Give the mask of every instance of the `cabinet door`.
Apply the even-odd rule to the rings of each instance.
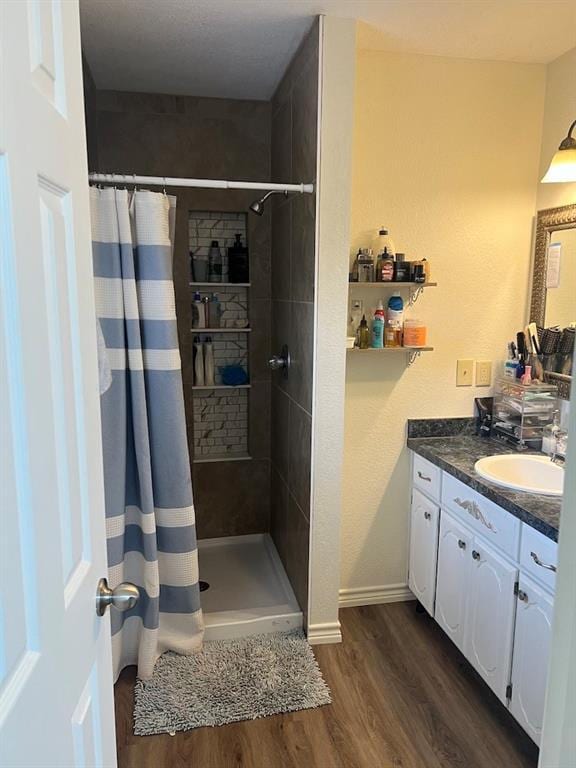
[[[472,565],[469,600],[464,645],[464,653],[474,667],[503,703],[507,704],[506,689],[509,681],[516,599],[514,589],[518,571],[516,566],[510,564],[489,547],[474,538],[472,551],[467,554]]]
[[[469,530],[449,514],[442,510],[440,524],[435,611],[435,619],[461,651],[463,650],[467,600],[469,587],[469,578],[472,562],[470,555],[473,537]]]
[[[439,508],[416,489],[412,492],[409,572],[409,587],[415,596],[426,609],[431,616],[434,612],[434,606],[438,537],[438,526]]]
[[[533,740],[539,745],[542,728],[553,610],[553,598],[533,582],[521,575],[520,579],[516,613],[512,675],[512,697],[510,706],[511,712]]]

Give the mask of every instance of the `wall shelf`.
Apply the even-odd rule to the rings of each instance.
[[[199,287],[209,287],[214,289],[218,287],[240,287],[247,288],[251,286],[251,283],[242,283],[220,282],[190,282],[189,286],[194,288]]]
[[[417,283],[413,282],[403,282],[388,281],[384,282],[348,282],[349,287],[362,288],[362,289],[366,288],[370,289],[376,287],[381,289],[386,288],[390,289],[405,288],[409,288],[409,297],[408,302],[409,306],[414,305],[424,289],[437,286],[436,282]]]
[[[207,391],[225,389],[231,389],[235,390],[244,389],[248,389],[252,386],[249,384],[244,384],[240,385],[205,385],[199,386],[195,385],[191,388],[194,390]]]
[[[252,460],[252,456],[245,454],[208,454],[203,456],[193,458],[192,464],[209,463]]]
[[[418,358],[422,352],[434,351],[434,348],[429,346],[424,346],[422,347],[392,347],[374,348],[370,347],[366,349],[352,348],[347,349],[347,353],[351,353],[358,354],[366,352],[381,353],[395,353],[403,352],[408,353],[408,367]]]
[[[191,331],[197,334],[205,334],[228,333],[247,333],[251,332],[252,328],[231,328],[227,327],[213,328],[196,328],[192,327]]]
[[[416,283],[411,281],[407,282],[385,281],[383,282],[350,282],[347,284],[351,287],[387,287],[391,288],[398,287],[424,288],[429,287],[437,287],[437,282]]]

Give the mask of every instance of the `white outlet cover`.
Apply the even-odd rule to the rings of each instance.
[[[472,386],[473,380],[474,359],[462,359],[457,361],[456,386]]]
[[[476,361],[476,367],[475,380],[476,386],[490,386],[492,378],[492,361]]]

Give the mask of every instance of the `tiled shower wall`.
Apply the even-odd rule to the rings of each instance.
[[[280,350],[284,343],[288,343],[293,363],[287,380],[275,372],[272,382],[272,428],[271,529],[274,540],[303,610],[307,611],[310,513],[310,491],[315,272],[315,196],[306,194],[275,200],[272,230],[272,341],[274,351]],[[272,101],[272,181],[312,182],[316,181],[319,45],[319,26],[317,21],[294,58]]]
[[[258,181],[270,179],[270,103],[167,95],[104,91],[91,92],[90,117],[87,126],[90,152],[89,163],[91,170],[103,172],[133,172],[145,175],[232,179]],[[250,216],[246,219],[250,256],[251,286],[249,296],[249,313],[252,325],[248,357],[251,385],[248,396],[248,450],[253,460],[193,464],[193,485],[198,536],[202,538],[264,532],[270,530],[270,373],[266,363],[270,352],[270,210],[262,217]],[[174,188],[170,192],[177,196],[177,207],[174,264],[174,280],[190,455],[194,449],[194,404],[192,354],[190,266],[189,259],[189,211],[208,211],[233,214],[247,211],[250,204],[259,194],[248,191]]]
[[[223,213],[204,211],[191,211],[189,221],[189,242],[191,258],[196,254],[207,255],[212,241],[217,240],[223,256],[222,282],[226,282],[228,278],[228,264],[227,249],[235,243],[235,233],[241,234],[242,243],[246,245],[246,213]]]

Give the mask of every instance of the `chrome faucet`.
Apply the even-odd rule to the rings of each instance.
[[[550,457],[552,462],[553,463],[559,466],[564,466],[566,456],[568,432],[560,429],[558,429],[554,436],[554,450]]]

